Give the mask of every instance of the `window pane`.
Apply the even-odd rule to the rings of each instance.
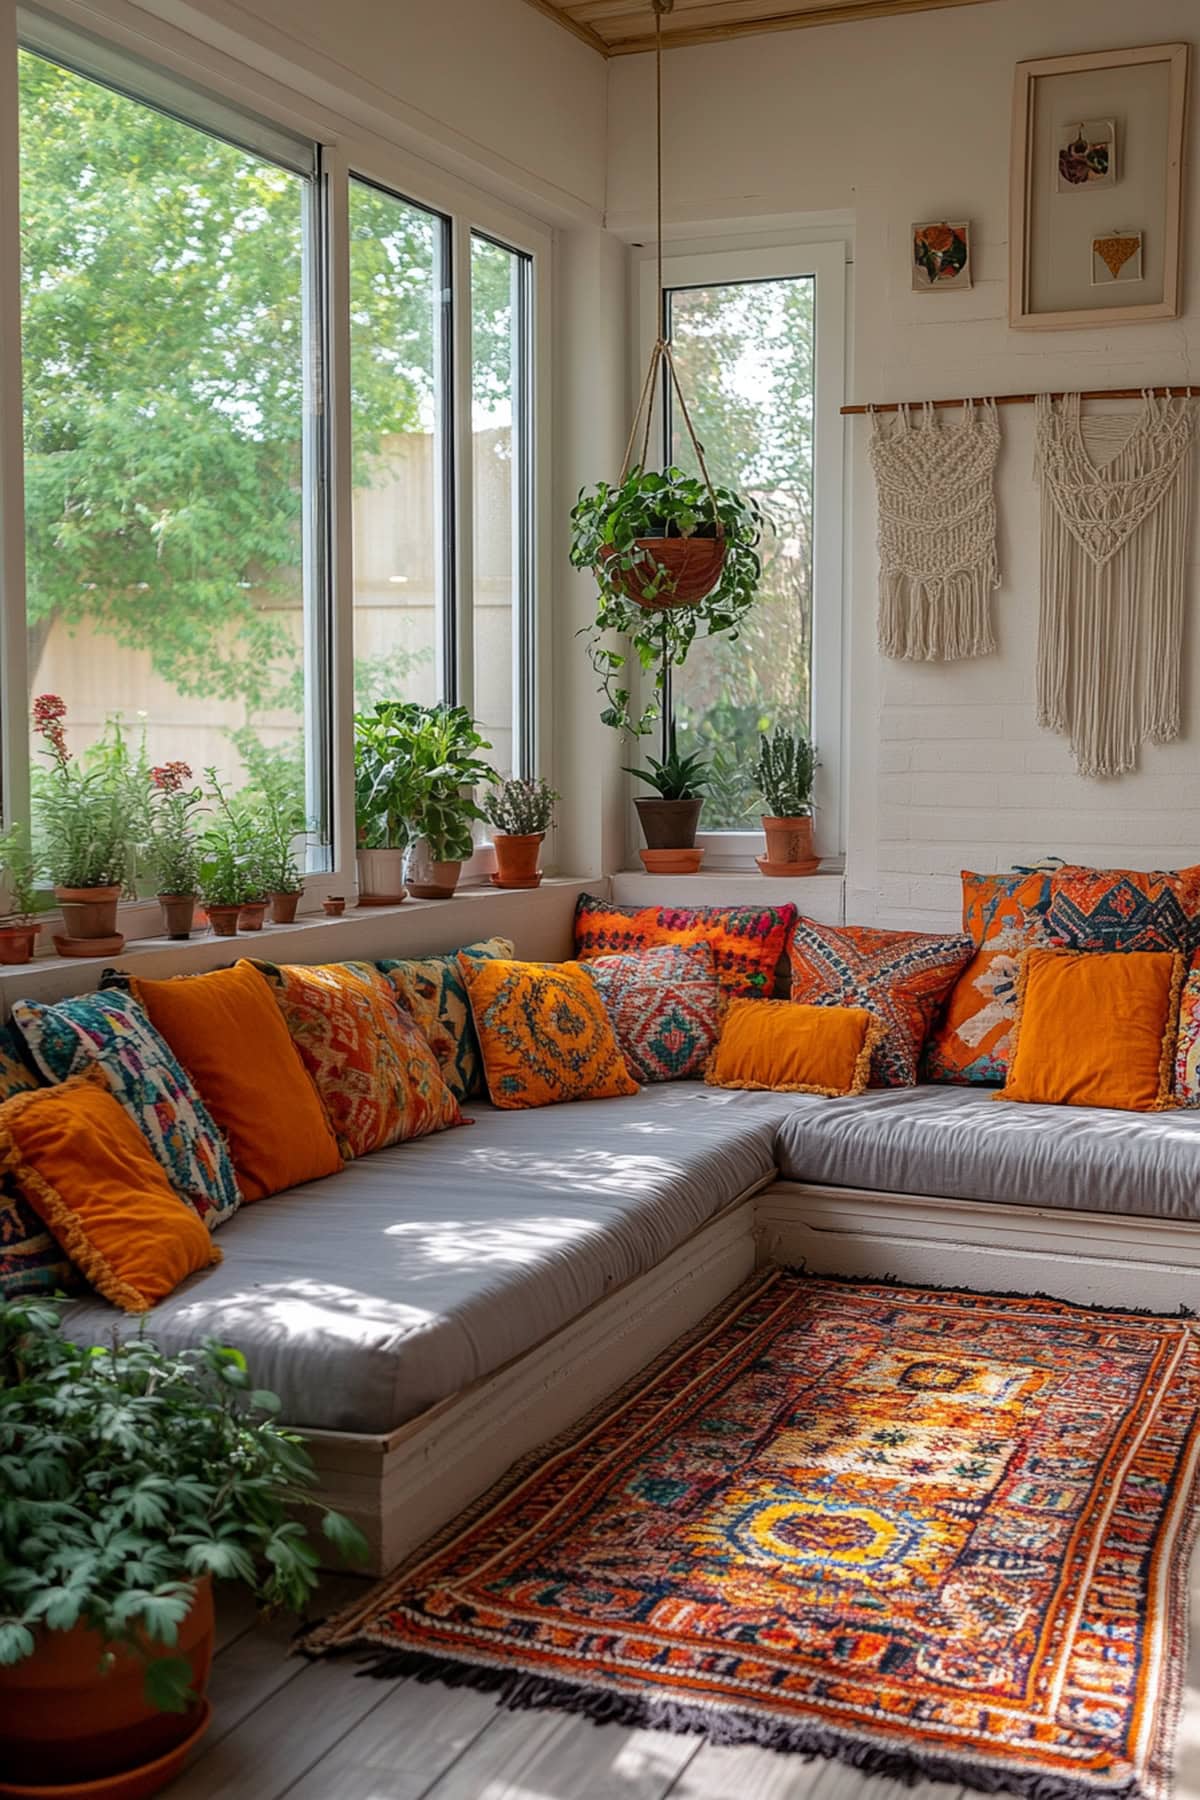
[[[715,778],[703,811],[707,829],[757,827],[761,808],[747,786],[760,732],[778,724],[808,733],[811,719],[813,374],[814,280],[808,277],[725,284],[670,292],[668,325],[683,388],[713,481],[753,494],[774,522],[762,545],[763,572],[760,595],[737,639],[697,640],[684,668],[673,672],[672,693],[680,751],[701,748],[713,758]],[[676,405],[671,420],[673,461],[693,472],[697,463]]]
[[[389,698],[431,703],[445,695],[442,662],[445,567],[445,438],[443,365],[445,221],[390,193],[354,179],[350,185],[351,358],[353,448],[355,701],[360,710]]]
[[[474,489],[474,579],[473,588],[474,710],[483,734],[494,745],[489,760],[503,773],[526,773],[527,754],[522,741],[521,668],[529,508],[526,463],[527,454],[525,325],[528,258],[479,236],[472,238],[472,410]]]
[[[304,724],[324,715],[308,691],[324,677],[305,648],[320,590],[321,533],[316,515],[306,519],[304,474],[315,456],[305,351],[307,249],[313,182],[27,51],[19,55],[29,677],[33,694],[55,692],[67,702],[70,747],[78,754],[97,742],[117,714],[154,764],[178,759],[242,785],[265,764],[276,764],[314,828],[310,867],[326,866],[327,820],[311,817],[323,793],[325,747]]]

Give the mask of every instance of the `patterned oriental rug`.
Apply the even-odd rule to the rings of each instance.
[[[739,1293],[568,1436],[539,1450],[360,1605],[309,1636],[307,1652],[369,1651],[368,1673],[440,1680],[494,1691],[510,1706],[556,1706],[593,1717],[838,1758],[864,1770],[1060,1800],[1097,1795],[1167,1796],[1186,1649],[1186,1579],[1196,1516],[1200,1335],[1192,1320],[1077,1308],[1057,1301],[812,1278],[777,1270]]]

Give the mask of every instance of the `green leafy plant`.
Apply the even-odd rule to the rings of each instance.
[[[555,807],[560,795],[541,778],[528,779],[513,778],[500,781],[484,799],[483,810],[494,830],[510,836],[544,834],[553,822]]]
[[[298,894],[303,890],[304,880],[294,850],[295,839],[305,830],[305,819],[284,771],[281,776],[246,791],[240,798],[247,820],[247,829],[254,844],[263,893],[270,894]]]
[[[73,757],[66,740],[66,703],[58,696],[46,693],[34,700],[33,725],[41,737],[48,766],[34,782],[37,828],[36,857],[55,885],[68,888],[91,888],[123,884],[129,864],[131,829],[128,784],[123,775],[115,774],[110,760],[86,769]]]
[[[170,1355],[145,1334],[93,1349],[63,1337],[59,1307],[42,1301],[0,1304],[0,1633],[0,1664],[16,1664],[34,1653],[40,1631],[61,1632],[81,1623],[97,1631],[107,1645],[172,1647],[192,1603],[192,1584],[203,1575],[242,1580],[267,1604],[301,1608],[315,1586],[318,1556],[293,1509],[312,1505],[313,1465],[299,1440],[274,1421],[280,1405],[273,1393],[254,1389],[244,1355],[214,1342]],[[165,1655],[146,1661],[146,1699],[163,1710],[184,1711],[192,1698],[187,1659]],[[358,1528],[340,1515],[321,1508],[323,1535],[349,1561],[363,1560],[367,1547]]]
[[[379,702],[370,713],[356,715],[355,773],[358,838],[363,848],[406,848],[419,839],[427,840],[433,861],[462,861],[472,852],[471,821],[485,816],[469,791],[477,784],[494,779],[494,770],[475,753],[491,748],[465,708],[441,704],[429,707],[409,702]]]
[[[674,467],[658,473],[635,467],[616,488],[601,482],[593,490],[582,489],[572,513],[571,564],[593,572],[599,589],[595,619],[586,629],[589,655],[605,701],[602,722],[635,735],[647,735],[660,715],[667,669],[683,665],[697,636],[734,638],[756,597],[761,568],[758,549],[767,520],[755,500],[719,485],[714,489],[715,503],[704,481]],[[637,577],[643,601],[660,604],[672,594],[672,577],[639,540],[717,535],[719,524],[726,543],[725,561],[712,591],[695,603],[648,610],[624,590],[630,576]],[[631,709],[631,669],[654,670],[653,699],[635,716]],[[604,640],[612,632],[629,640],[621,650]]]
[[[242,797],[233,795],[219,777],[215,768],[211,766],[205,770],[214,809],[214,818],[201,837],[198,882],[201,900],[205,906],[239,906],[262,897],[266,891],[261,842],[252,810]]]
[[[0,923],[23,925],[28,923],[37,910],[36,869],[28,827],[14,822],[0,834],[0,869],[7,878],[8,911]]]
[[[754,772],[754,779],[770,817],[785,818],[803,817],[811,813],[813,781],[817,762],[814,748],[804,735],[792,733],[780,725],[771,733],[761,735],[759,753]]]
[[[646,768],[626,767],[625,771],[654,788],[663,800],[690,800],[704,796],[710,781],[710,769],[700,751],[681,756],[678,751],[675,728],[673,723],[669,731],[667,756],[661,761],[651,757]]]
[[[191,786],[192,771],[186,762],[174,761],[150,770],[150,820],[146,848],[149,865],[156,878],[158,893],[190,897],[198,891],[200,857],[196,816],[204,801],[199,786]]]

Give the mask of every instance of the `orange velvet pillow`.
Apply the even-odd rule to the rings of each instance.
[[[635,1095],[640,1089],[629,1074],[603,1001],[588,971],[576,962],[545,965],[505,960],[479,961],[460,955],[459,968],[469,996],[491,1102],[500,1109],[527,1109],[568,1101]]]
[[[227,1140],[245,1202],[250,1202],[295,1185],[338,1172],[343,1164],[325,1110],[297,1052],[267,980],[244,959],[231,968],[172,980],[131,980],[131,989],[189,1074]]]
[[[1183,956],[1169,952],[1089,952],[1037,949],[1024,953],[1018,985],[1018,1011],[1007,1083],[995,1099],[1148,1111],[1171,1105],[1173,1058],[1184,965]]]
[[[808,1093],[831,1097],[860,1094],[869,1080],[872,1052],[887,1030],[883,1023],[865,1008],[812,1006],[786,1001],[737,999],[730,1002],[718,1044],[707,1066],[705,1079],[710,1085],[726,1088]]]
[[[103,1297],[130,1312],[143,1312],[172,1292],[187,1275],[221,1260],[221,1252],[201,1219],[174,1191],[136,1124],[110,1091],[102,1075],[94,1069],[55,1086],[24,1093],[0,1105],[0,1164],[72,1260]]]

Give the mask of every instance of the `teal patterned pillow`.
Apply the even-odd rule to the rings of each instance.
[[[486,1094],[481,1053],[466,990],[457,962],[459,954],[475,962],[510,959],[515,948],[509,939],[493,938],[466,947],[461,951],[421,959],[383,960],[375,965],[388,979],[402,1005],[410,1013],[436,1055],[444,1081],[459,1101]]]
[[[0,1299],[8,1301],[69,1291],[77,1284],[71,1262],[28,1202],[6,1178],[0,1178]],[[40,1085],[24,1059],[10,1027],[0,1027],[0,1103]]]
[[[611,1022],[629,1072],[640,1085],[700,1077],[720,1034],[724,1002],[711,944],[702,941],[690,946],[660,945],[640,951],[600,956],[581,965],[594,980]]]
[[[112,1092],[138,1126],[176,1192],[202,1218],[211,1231],[231,1217],[241,1200],[230,1155],[213,1118],[184,1070],[137,1000],[121,991],[104,991],[45,1005],[22,1000],[13,1004],[13,1017],[38,1068],[51,1081],[62,1081],[95,1062],[100,1068]]]

